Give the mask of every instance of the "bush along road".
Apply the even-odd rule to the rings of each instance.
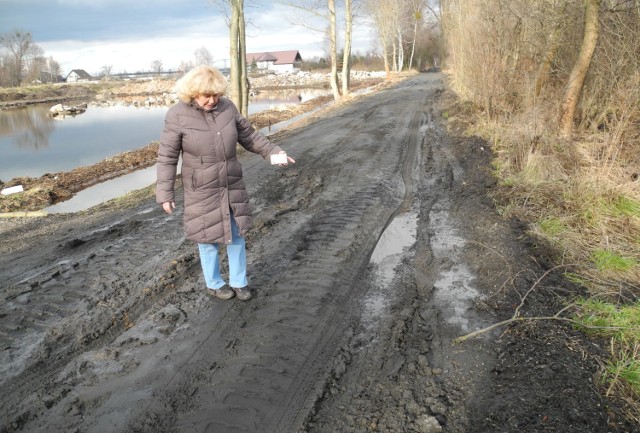
[[[488,144],[449,127],[456,102],[439,74],[421,74],[311,117],[305,126],[279,135],[277,141],[298,163],[286,168],[273,167],[254,154],[241,157],[255,215],[255,227],[247,237],[250,283],[256,295],[250,302],[214,300],[206,295],[195,245],[183,240],[180,200],[175,214],[167,217],[148,195],[129,207],[106,207],[90,212],[22,221],[2,230],[0,252],[1,432],[513,432],[638,432],[638,427],[625,422],[615,405],[602,397],[594,357],[604,350],[568,325],[556,321],[518,322],[457,344],[455,338],[512,316],[517,307],[523,317],[555,314],[579,289],[564,281],[542,248],[529,240],[523,226],[499,218],[492,201],[491,153]]]

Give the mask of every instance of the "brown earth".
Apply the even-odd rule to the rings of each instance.
[[[501,218],[494,208],[495,179],[491,175],[491,145],[465,133],[457,103],[440,74],[420,74],[310,116],[304,124],[279,134],[275,140],[298,162],[285,168],[273,167],[254,154],[242,154],[241,160],[255,215],[254,227],[247,237],[250,284],[256,296],[251,302],[214,300],[206,294],[196,246],[183,239],[181,199],[173,216],[164,215],[148,189],[124,203],[110,203],[82,213],[0,221],[0,374],[0,432],[363,432],[487,432],[638,433],[640,427],[624,418],[621,404],[604,398],[598,376],[605,345],[593,342],[579,331],[558,321],[522,321],[456,345],[453,339],[511,316],[519,305],[523,317],[545,316],[560,310],[582,290],[568,282],[553,264],[553,252],[529,237],[524,225]]]

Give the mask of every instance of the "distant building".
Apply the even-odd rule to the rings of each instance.
[[[93,80],[93,77],[84,70],[82,69],[74,69],[67,75],[66,80],[68,82],[76,82],[89,81]]]
[[[60,75],[53,74],[49,72],[45,71],[42,71],[37,81],[37,82],[42,83],[59,83],[64,81],[64,78]]]
[[[298,50],[291,50],[287,51],[279,51],[252,53],[246,53],[246,61],[249,68],[255,67],[259,71],[263,71],[265,70],[277,72],[284,72],[297,70],[300,68],[302,61],[303,61]]]

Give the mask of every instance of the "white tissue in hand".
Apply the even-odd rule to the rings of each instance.
[[[284,153],[277,153],[279,154],[274,154],[270,155],[271,160],[271,164],[287,164],[288,162],[287,155]]]

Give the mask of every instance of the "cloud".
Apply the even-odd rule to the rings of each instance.
[[[112,66],[112,72],[149,71],[154,60],[161,60],[165,70],[175,69],[184,61],[194,61],[194,51],[203,46],[209,50],[218,62],[215,66],[224,66],[224,60],[229,58],[229,32],[222,12],[208,0],[161,0],[147,1],[125,0],[0,0],[0,29],[20,28],[32,33],[34,41],[45,50],[45,55],[58,61],[66,74],[73,69],[83,69],[95,75],[105,66]],[[270,1],[245,2],[245,12],[248,23],[246,43],[248,52],[298,49],[304,59],[323,55],[324,35],[289,21],[296,14],[292,8]],[[354,51],[366,52],[371,49],[369,41],[372,32],[360,26],[354,29]],[[307,15],[306,21],[316,21],[316,27],[323,28],[327,24]]]
[[[97,75],[101,70],[103,66],[112,66],[112,73],[144,71],[151,71],[151,63],[156,60],[161,60],[164,70],[172,70],[177,68],[181,62],[194,61],[194,51],[203,46],[207,47],[213,55],[215,60],[221,61],[228,56],[228,41],[227,37],[207,38],[188,36],[181,37],[171,37],[127,40],[83,41],[70,40],[41,44],[46,53],[58,61],[66,74],[74,69],[83,69],[93,75]],[[208,48],[212,46],[221,47],[218,53]]]

